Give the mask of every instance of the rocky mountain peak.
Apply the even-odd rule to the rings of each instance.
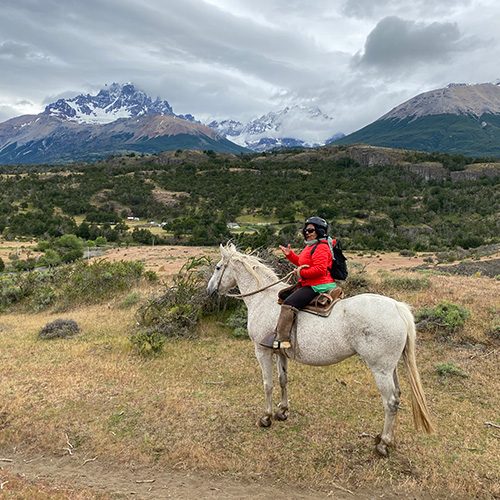
[[[157,114],[162,115],[174,115],[172,108],[166,100],[152,99],[142,91],[138,89],[131,83],[122,84],[113,83],[99,91],[96,95],[82,94],[70,99],[60,99],[46,106],[43,114],[81,123],[103,124],[112,122],[118,119]]]
[[[337,132],[331,128],[333,119],[318,108],[301,105],[292,105],[277,111],[273,111],[252,120],[244,124],[235,120],[212,121],[207,125],[223,136],[238,144],[257,151],[263,151],[281,147],[309,147],[322,145]]]
[[[414,118],[431,115],[445,114],[464,115],[480,117],[484,114],[500,114],[500,82],[498,83],[468,84],[460,83],[451,83],[445,87],[420,94],[394,108],[388,113],[381,117],[380,120]]]

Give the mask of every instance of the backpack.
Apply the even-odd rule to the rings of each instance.
[[[346,257],[343,254],[341,246],[340,241],[336,240],[332,240],[329,236],[327,241],[321,240],[315,245],[312,248],[310,254],[311,258],[317,247],[320,243],[328,243],[333,259],[333,263],[331,268],[329,269],[331,277],[336,280],[346,280],[348,276],[347,261]]]

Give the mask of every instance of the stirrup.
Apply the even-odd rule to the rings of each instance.
[[[276,335],[277,334],[273,333],[268,335],[258,344],[264,347],[277,350],[280,349],[287,349],[291,348],[290,340],[286,340],[280,341],[276,339]]]
[[[284,340],[280,341],[276,339],[273,343],[273,349],[289,349],[291,348],[291,344],[289,340]]]

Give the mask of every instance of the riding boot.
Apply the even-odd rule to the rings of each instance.
[[[280,314],[275,331],[272,335],[265,337],[261,343],[262,346],[275,349],[279,349],[281,348],[286,349],[291,348],[290,337],[291,331],[298,311],[295,307],[285,304],[281,306]]]

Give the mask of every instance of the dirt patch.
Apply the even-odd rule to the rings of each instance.
[[[0,258],[7,264],[9,261],[9,255],[16,255],[20,259],[25,259],[31,257],[37,257],[43,254],[32,249],[36,246],[36,241],[28,241],[24,242],[16,241],[0,241]]]
[[[95,497],[127,498],[154,499],[180,498],[187,499],[211,498],[224,499],[287,499],[291,498],[308,500],[332,497],[341,500],[354,497],[347,491],[343,491],[343,487],[325,492],[297,488],[292,485],[273,485],[260,480],[258,476],[254,478],[238,478],[216,477],[191,472],[158,470],[157,468],[137,467],[132,464],[123,467],[99,461],[99,457],[82,458],[74,455],[61,457],[40,455],[35,457],[18,454],[9,454],[5,451],[0,450],[1,457],[9,456],[8,461],[0,463],[0,474],[4,471],[9,477],[13,475],[21,476],[27,482],[36,484],[41,482],[47,483],[53,487],[80,489],[95,493]],[[15,493],[19,487],[14,480],[3,488],[6,493]],[[372,499],[374,493],[370,492],[356,493],[356,499]],[[385,493],[384,498],[398,498],[398,496]],[[423,496],[412,496],[412,498],[426,498]]]
[[[181,199],[186,198],[190,196],[190,194],[186,192],[177,192],[169,191],[159,188],[155,188],[152,192],[153,198],[158,202],[166,206],[172,206],[178,204]]]
[[[111,249],[105,252],[105,254],[99,257],[107,260],[114,261],[124,260],[125,261],[140,261],[144,263],[146,270],[151,270],[157,272],[162,278],[166,278],[175,275],[186,262],[189,258],[205,255],[216,260],[220,254],[218,249],[213,247],[164,246],[139,246],[141,247],[118,248]]]
[[[422,256],[415,256],[411,257],[399,255],[398,253],[391,252],[389,253],[385,253],[373,255],[356,255],[347,253],[346,256],[348,259],[348,264],[356,264],[365,267],[366,271],[371,272],[377,272],[378,270],[393,271],[401,269],[409,269],[418,266],[423,265],[424,261]]]

